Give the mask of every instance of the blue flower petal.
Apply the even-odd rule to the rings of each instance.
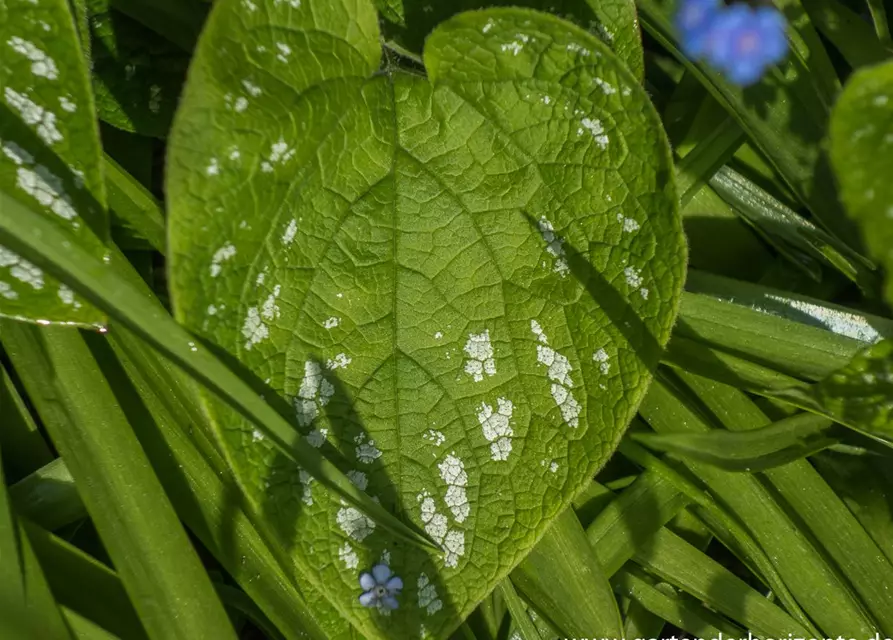
[[[760,7],[755,12],[755,22],[762,36],[762,48],[763,60],[770,64],[776,64],[784,58],[788,50],[788,44],[784,18],[780,12],[770,7]]]
[[[742,60],[726,71],[727,77],[731,82],[741,86],[748,86],[753,84],[760,80],[765,70],[765,65],[759,60],[752,59],[750,60]]]
[[[388,566],[383,564],[379,564],[372,568],[372,573],[376,582],[381,585],[384,585],[392,575],[392,571]]]
[[[403,582],[401,578],[396,575],[388,580],[385,586],[390,592],[402,590],[403,586]]]
[[[679,33],[681,47],[686,54],[691,57],[699,57],[703,52],[705,39],[714,19],[718,15],[721,5],[720,0],[683,0],[676,14],[675,19],[676,28]]]
[[[399,604],[395,597],[391,596],[386,596],[380,601],[383,607],[390,610],[394,610],[398,608]]]
[[[367,591],[359,596],[359,601],[362,606],[367,607],[372,607],[377,604],[378,600],[375,594],[371,591]]]
[[[364,591],[368,591],[374,588],[377,584],[375,578],[369,573],[362,573],[359,579],[359,583],[361,587]]]

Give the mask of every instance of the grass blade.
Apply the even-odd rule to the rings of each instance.
[[[148,241],[151,247],[163,255],[166,249],[166,232],[164,216],[160,204],[149,191],[126,171],[108,154],[103,155],[103,164],[109,208],[131,228]]]
[[[537,609],[547,614],[551,623],[567,637],[589,635],[603,637],[621,637],[623,628],[616,601],[605,574],[600,565],[573,510],[569,508],[559,517],[532,551],[511,574],[512,582]]]
[[[512,584],[510,579],[504,579],[499,586],[499,590],[508,609],[515,627],[522,640],[541,640],[540,635],[536,627],[530,619],[528,615],[527,610]]]
[[[52,437],[77,482],[89,512],[150,637],[167,640],[201,637],[205,634],[224,639],[236,636],[203,568],[95,360],[78,332],[69,328],[37,328],[6,322],[3,327],[4,345]]]
[[[831,420],[809,413],[802,413],[758,429],[741,432],[717,430],[706,433],[671,433],[667,434],[631,433],[632,439],[656,451],[666,452],[683,459],[706,463],[731,471],[756,472],[779,466],[811,455],[840,442],[841,438],[833,436]]]
[[[95,259],[37,214],[0,192],[0,205],[6,214],[0,218],[0,241],[48,271],[148,342],[263,431],[282,453],[297,463],[321,483],[342,496],[391,533],[415,545],[433,549],[440,549],[422,533],[402,522],[357,488],[339,469],[305,441],[287,421],[237,374],[228,368],[193,336],[172,319],[167,312],[134,287],[112,267]]]
[[[45,572],[49,586],[60,605],[76,612],[116,636],[130,640],[142,640],[147,637],[144,629],[118,575],[106,566],[72,545],[33,524],[26,521],[24,527],[36,555]]]
[[[0,405],[3,409],[2,429],[0,427],[0,450],[3,456],[3,466],[7,482],[11,484],[26,476],[33,471],[52,461],[53,455],[4,367],[0,363]]]
[[[84,518],[88,515],[73,478],[61,457],[56,459],[18,482],[9,489],[10,498],[18,514],[46,529],[52,531]]]

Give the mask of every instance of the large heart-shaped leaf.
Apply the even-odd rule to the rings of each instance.
[[[100,168],[101,150],[87,71],[73,20],[65,0],[10,0],[0,5],[0,91],[0,189],[35,210],[43,213],[71,235],[72,241],[90,249],[96,256],[105,256],[103,240],[107,234],[104,185]],[[0,315],[44,322],[73,322],[83,324],[96,324],[103,321],[103,315],[85,303],[68,288],[43,273],[41,269],[6,248],[0,247]]]
[[[269,398],[291,412],[300,431],[388,509],[422,528],[443,548],[438,554],[405,545],[323,490],[309,475],[277,456],[258,431],[218,405],[210,407],[228,454],[251,504],[290,552],[298,572],[367,637],[443,637],[516,565],[613,450],[638,405],[674,320],[686,259],[668,144],[646,94],[606,45],[572,24],[532,11],[509,9],[462,14],[437,29],[428,40],[424,59],[429,78],[398,72],[376,73],[381,55],[376,14],[369,0],[218,1],[201,38],[172,135],[168,167],[171,285],[177,319],[228,351],[277,392]],[[384,560],[405,584],[395,612],[361,606],[359,573]]]

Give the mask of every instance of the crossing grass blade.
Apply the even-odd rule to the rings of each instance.
[[[104,377],[79,332],[70,328],[41,328],[5,322],[2,339],[12,361],[53,440],[71,470],[89,512],[150,637],[159,639],[194,638],[206,633],[223,639],[236,637],[203,568],[161,486]]]
[[[502,580],[499,586],[499,590],[510,614],[517,633],[519,634],[522,640],[541,640],[540,635],[536,627],[530,619],[523,602],[517,593],[509,578]]]
[[[3,411],[2,428],[0,428],[0,449],[3,455],[3,465],[7,483],[11,484],[53,460],[53,455],[13,383],[6,369],[0,363],[0,405]]]
[[[749,532],[771,561],[785,585],[809,617],[825,634],[873,634],[877,629],[875,622],[865,612],[861,602],[835,567],[814,544],[808,534],[798,528],[783,505],[755,477],[745,474],[726,472],[706,464],[690,462],[685,465]],[[657,433],[687,432],[708,432],[713,426],[689,401],[663,379],[656,379],[640,408],[640,413]],[[758,567],[756,558],[749,558]]]
[[[118,575],[111,569],[67,542],[32,523],[25,521],[24,528],[47,578],[48,585],[58,603],[97,625],[117,637],[138,640],[148,637]]]
[[[4,207],[5,215],[0,218],[0,241],[57,277],[148,342],[263,431],[282,453],[296,462],[321,483],[335,491],[388,531],[412,544],[428,548],[438,548],[424,534],[408,526],[356,487],[339,469],[305,441],[289,423],[236,373],[225,366],[216,356],[176,322],[164,309],[148,298],[112,267],[94,258],[37,214],[0,192],[0,206]]]
[[[71,474],[61,457],[56,459],[9,487],[10,499],[17,513],[47,530],[52,531],[87,517],[87,512]]]
[[[809,413],[801,413],[752,431],[736,432],[717,430],[706,433],[688,433],[666,434],[634,433],[630,436],[636,441],[652,449],[669,453],[682,459],[704,462],[731,471],[756,472],[779,466],[811,455],[841,442],[840,434],[835,435],[832,420]]]
[[[882,632],[887,635],[893,634],[893,594],[890,587],[893,582],[893,567],[839,498],[807,461],[797,461],[765,472],[763,475],[797,516],[825,554],[831,557],[858,596],[861,605],[873,618]],[[681,377],[724,426],[740,433],[754,430],[768,423],[768,419],[743,392],[684,372]]]
[[[550,622],[567,637],[589,635],[604,637],[622,637],[622,623],[615,599],[605,573],[595,555],[573,510],[569,509],[557,518],[546,534],[532,551],[511,574],[511,581],[525,597],[549,617]]]

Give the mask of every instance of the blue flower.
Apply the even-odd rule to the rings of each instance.
[[[679,39],[683,52],[688,56],[693,58],[700,57],[704,53],[707,39],[714,21],[723,6],[720,0],[682,0],[676,15],[676,27],[679,35]]]
[[[364,593],[359,596],[359,603],[365,607],[377,607],[388,610],[394,610],[398,608],[399,604],[396,598],[403,586],[403,580],[397,576],[392,576],[392,570],[386,565],[380,564],[373,567],[371,573],[364,572],[360,575],[359,582]]]
[[[754,9],[744,4],[736,4],[721,12],[715,19],[706,40],[704,55],[710,64],[723,72],[731,82],[745,87],[758,81],[768,67],[781,61],[787,52],[788,45],[786,37],[784,17],[775,9],[767,6]]]

